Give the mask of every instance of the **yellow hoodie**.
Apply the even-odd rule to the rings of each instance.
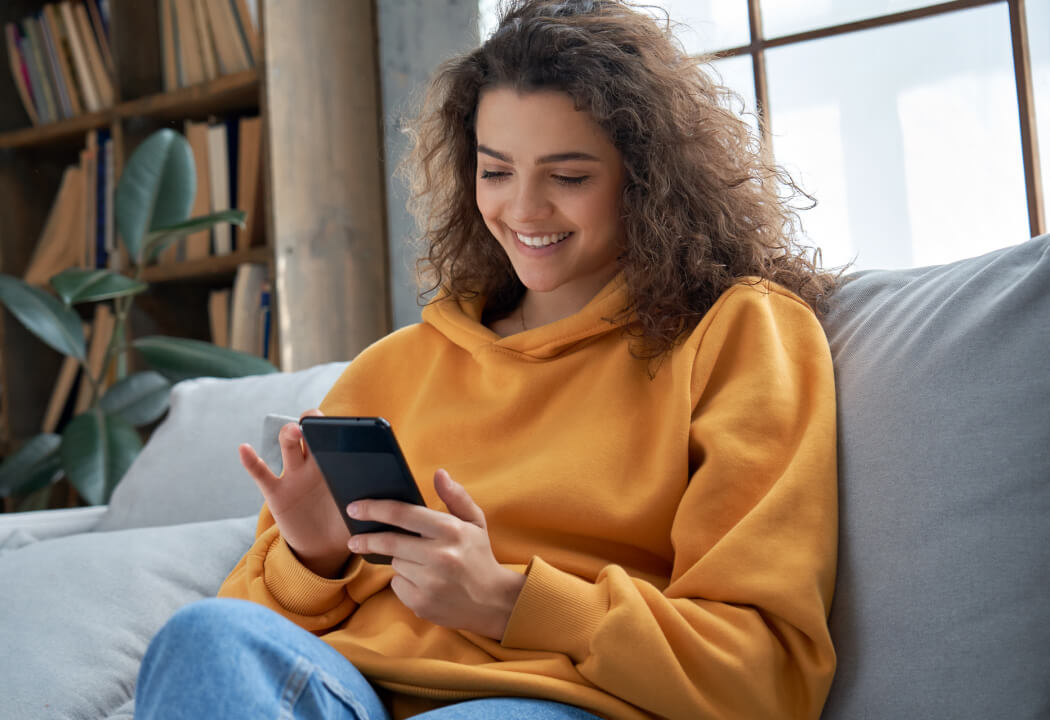
[[[381,415],[390,421],[429,507],[444,509],[430,481],[436,468],[445,467],[485,512],[496,559],[528,576],[501,642],[419,620],[388,587],[393,570],[354,559],[343,579],[317,577],[296,560],[264,506],[254,545],[231,573],[219,594],[257,601],[321,636],[378,686],[398,697],[437,703],[491,695],[531,696],[574,704],[607,718],[818,718],[836,663],[826,621],[834,584],[837,520],[834,387],[830,354],[822,328],[804,302],[777,285],[741,284],[728,290],[650,378],[647,363],[628,354],[628,338],[609,321],[627,300],[623,280],[617,277],[576,315],[502,339],[480,323],[482,303],[442,300],[425,307],[422,323],[397,331],[364,351],[336,382],[320,407],[327,415]]]

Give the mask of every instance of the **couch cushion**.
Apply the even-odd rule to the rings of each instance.
[[[1050,718],[1050,604],[1047,580],[1050,554],[1050,235],[988,254],[943,266],[897,271],[869,271],[853,274],[835,296],[825,326],[834,356],[839,407],[840,561],[831,625],[840,659],[824,718]]]
[[[42,541],[0,555],[0,615],[3,619],[0,663],[0,716],[20,720],[91,720],[108,717],[130,717],[130,706],[140,661],[152,636],[179,606],[216,593],[222,581],[252,543],[256,518],[251,517],[167,527],[88,533]]]
[[[162,423],[158,426],[113,493],[108,509],[95,529],[100,530],[152,526],[235,517],[258,512],[263,501],[254,481],[240,464],[237,447],[245,441],[259,448],[262,443],[261,430],[266,415],[273,413],[298,416],[301,412],[317,406],[345,367],[345,362],[323,364],[297,372],[252,376],[234,379],[201,378],[180,382],[172,389],[170,410]]]

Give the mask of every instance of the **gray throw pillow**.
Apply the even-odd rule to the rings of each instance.
[[[0,555],[0,716],[14,720],[95,720],[108,717],[130,717],[131,704],[140,661],[152,636],[177,609],[190,602],[213,595],[232,568],[252,543],[256,517],[251,517],[168,527],[86,533],[38,542]]]
[[[1050,235],[985,255],[939,267],[855,273],[838,292],[825,326],[834,356],[839,409],[840,558],[831,624],[840,666],[823,717],[829,720],[865,718],[1050,718],[1050,604],[1047,574],[1050,564]]]
[[[346,366],[345,362],[327,363],[296,372],[252,376],[233,379],[200,378],[179,383],[172,389],[170,410],[117,487],[96,530],[106,530],[205,521],[257,513],[263,500],[254,482],[240,464],[237,448],[243,442],[261,446],[260,428],[267,414],[276,413],[293,416],[317,406]]]

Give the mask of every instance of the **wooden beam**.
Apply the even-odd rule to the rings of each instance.
[[[1027,199],[1029,215],[1030,232],[1033,237],[1046,233],[1047,229],[1036,122],[1030,51],[1029,44],[1025,0],[1009,0],[1009,6],[1016,88],[1017,92]]]
[[[280,366],[285,370],[296,370],[324,362],[349,359],[390,330],[383,175],[374,4],[369,0],[313,0],[309,3],[263,0],[265,72],[262,101],[265,131],[264,161],[268,164],[268,220],[275,257],[275,278],[280,337]]]

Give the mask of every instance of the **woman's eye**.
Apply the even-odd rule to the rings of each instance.
[[[496,180],[496,181],[504,179],[509,176],[509,173],[500,171],[493,171],[483,170],[480,175],[480,178],[484,180]]]
[[[554,178],[558,183],[565,185],[582,185],[590,176],[571,176],[555,175]]]

